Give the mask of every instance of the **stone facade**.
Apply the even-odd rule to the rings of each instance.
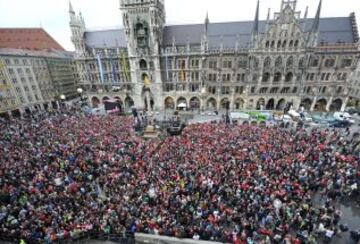
[[[20,116],[25,113],[30,113],[35,110],[38,110],[58,107],[61,93],[68,99],[76,98],[78,95],[76,91],[76,78],[74,68],[73,54],[67,52],[54,50],[50,51],[37,51],[16,49],[0,48],[0,76],[2,84],[0,87],[0,116]]]
[[[70,25],[72,32],[72,40],[76,49],[76,63],[80,84],[86,92],[91,103],[96,107],[105,99],[120,99],[126,108],[134,105],[141,108],[150,103],[144,98],[145,85],[150,88],[152,102],[156,110],[175,109],[184,102],[189,109],[213,110],[225,109],[228,104],[232,110],[252,109],[281,110],[290,105],[298,109],[301,105],[309,110],[330,111],[343,110],[349,98],[350,79],[359,62],[359,41],[355,16],[352,12],[349,17],[321,18],[321,0],[315,18],[308,18],[306,9],[304,16],[296,8],[297,1],[282,1],[280,9],[271,19],[270,10],[266,21],[259,21],[259,2],[256,8],[254,21],[223,23],[211,23],[207,15],[203,24],[176,26],[166,26],[165,21],[165,4],[163,0],[120,0],[120,6],[123,22],[123,29],[92,31],[86,29],[85,22],[81,14],[76,15],[70,3]]]

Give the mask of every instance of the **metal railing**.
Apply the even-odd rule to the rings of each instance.
[[[87,243],[87,239],[88,240],[110,241],[123,244],[135,244],[135,235],[131,232],[125,232],[122,234],[111,234],[100,232],[92,231],[90,232],[86,232],[78,233],[73,236],[66,238],[60,238],[54,241],[57,243],[63,244],[68,243]],[[23,239],[27,244],[38,243],[44,243],[44,239],[30,238],[22,238],[18,235],[7,235],[0,232],[0,242],[11,243],[19,243]]]

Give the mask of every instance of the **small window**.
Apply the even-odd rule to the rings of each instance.
[[[342,65],[343,69],[345,67],[350,67],[352,63],[352,59],[343,59],[341,67]]]

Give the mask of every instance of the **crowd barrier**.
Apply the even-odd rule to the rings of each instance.
[[[111,234],[96,232],[88,232],[86,233],[79,233],[72,237],[68,238],[59,239],[54,242],[59,244],[78,243],[86,243],[90,240],[99,241],[108,241],[116,243],[125,244],[135,244],[135,237],[133,233],[129,232],[122,234]],[[20,243],[21,238],[17,235],[4,235],[0,234],[0,243]],[[44,241],[40,241],[36,239],[31,238],[23,239],[26,244],[30,244],[47,243]]]
[[[155,235],[147,234],[137,233],[136,232],[135,237],[136,244],[220,244],[219,242],[201,241],[189,239],[179,239],[174,237],[170,237]]]

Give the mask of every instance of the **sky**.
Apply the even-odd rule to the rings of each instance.
[[[75,50],[70,40],[69,13],[69,0],[0,0],[0,28],[9,27],[42,27],[62,45],[66,49],[70,51]],[[257,0],[165,0],[166,18],[166,24],[173,24],[203,23],[207,12],[209,13],[210,22],[219,22],[249,20],[254,19]],[[87,29],[97,29],[115,27],[121,27],[122,22],[119,7],[119,0],[71,0],[74,9],[77,13],[81,11],[86,23]],[[360,22],[359,0],[323,0],[321,16],[325,17],[346,16],[355,11],[359,25]],[[260,19],[266,19],[268,8],[271,8],[271,16],[280,9],[281,0],[260,0]],[[319,0],[298,0],[297,6],[297,10],[301,11],[303,16],[306,6],[309,6],[309,17],[315,16]]]

